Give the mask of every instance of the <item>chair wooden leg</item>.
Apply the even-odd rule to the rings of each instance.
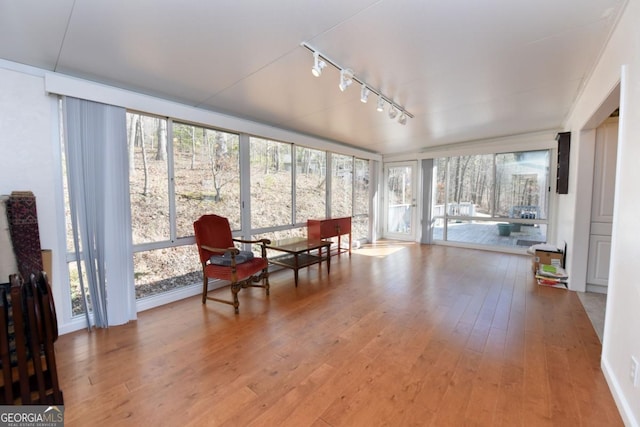
[[[263,272],[264,276],[263,280],[263,284],[266,291],[266,296],[270,295],[270,289],[269,276],[268,269],[264,269]]]
[[[231,290],[233,298],[233,302],[234,310],[236,314],[239,314],[239,303],[238,294],[242,288],[242,284],[237,282],[231,284]]]
[[[203,283],[202,300],[202,304],[206,304],[208,288],[208,278],[203,272]]]

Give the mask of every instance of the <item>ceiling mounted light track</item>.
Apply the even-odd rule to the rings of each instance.
[[[385,95],[380,91],[371,86],[363,80],[355,75],[351,69],[345,68],[339,65],[334,61],[318,51],[304,41],[301,45],[313,53],[314,62],[312,69],[312,74],[317,77],[321,75],[324,68],[329,64],[340,71],[340,75],[339,90],[344,91],[355,81],[361,85],[361,94],[360,98],[361,102],[366,103],[368,99],[369,94],[373,93],[378,96],[378,100],[376,110],[380,112],[384,111],[384,103],[389,104],[389,116],[392,120],[400,113],[398,121],[401,125],[405,125],[408,118],[415,117],[403,107],[394,102],[392,98]]]

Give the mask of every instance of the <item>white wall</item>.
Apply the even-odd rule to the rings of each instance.
[[[640,236],[640,192],[637,184],[640,180],[640,41],[640,0],[630,0],[602,56],[566,124],[566,128],[572,132],[572,144],[570,194],[561,199],[562,218],[559,223],[559,234],[570,240],[569,248],[587,247],[588,229],[581,221],[582,210],[591,196],[583,191],[584,183],[578,181],[591,175],[593,165],[591,131],[611,108],[610,100],[614,98],[619,84],[620,107],[619,138],[610,274],[603,344],[602,367],[615,399],[627,425],[640,426],[640,388],[634,388],[629,375],[632,355],[640,358],[640,287],[638,264],[640,257],[640,246],[637,241]],[[582,268],[586,266],[581,253],[575,250],[568,255],[572,263],[570,270],[571,277],[583,277]]]
[[[36,194],[39,222],[44,230],[51,230],[54,217],[51,212],[55,205],[52,183],[54,155],[51,144],[51,129],[52,115],[50,98],[45,95],[44,90],[43,78],[6,70],[0,68],[0,137],[0,153],[2,153],[2,162],[0,166],[0,193],[7,194],[14,190],[30,190]],[[41,238],[43,247],[47,248],[55,244],[54,236],[44,234]]]
[[[64,218],[62,202],[56,195],[60,193],[60,158],[59,147],[53,143],[57,129],[56,98],[45,95],[43,74],[34,69],[20,66],[18,71],[4,68],[0,62],[0,194],[9,194],[13,191],[32,191],[36,198],[41,245],[43,249],[53,249],[52,285],[60,326],[65,323],[64,311],[70,311],[68,287],[60,286],[68,281],[55,279],[67,276],[60,268],[61,264],[64,268],[64,259],[60,257],[65,253],[64,236],[59,234],[60,215]]]

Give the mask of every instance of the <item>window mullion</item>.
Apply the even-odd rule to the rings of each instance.
[[[332,178],[333,172],[332,167],[333,153],[327,151],[326,168],[326,210],[325,214],[326,218],[331,218],[332,202],[332,195],[333,191],[332,186]]]
[[[241,234],[244,239],[250,239],[252,234],[253,225],[251,223],[251,189],[250,156],[250,140],[249,135],[242,133],[239,136],[239,156],[240,178],[240,188]]]
[[[291,211],[292,225],[295,226],[297,222],[296,213],[297,200],[296,197],[296,188],[297,166],[297,158],[296,147],[292,144],[290,144],[291,166],[291,201],[292,199],[291,207]]]
[[[174,164],[173,128],[173,121],[171,118],[167,118],[167,158],[168,186],[169,218],[170,241],[175,242],[177,238],[176,213],[175,183]]]

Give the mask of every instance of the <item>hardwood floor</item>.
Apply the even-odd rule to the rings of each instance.
[[[330,276],[322,266],[301,270],[298,289],[293,286],[293,272],[286,270],[271,275],[271,294],[268,298],[260,288],[240,292],[240,315],[234,315],[231,306],[209,302],[203,307],[199,296],[140,313],[137,322],[90,333],[83,331],[61,336],[56,344],[67,426],[105,425],[114,426],[166,425],[209,426],[521,426],[623,426],[600,367],[601,344],[575,292],[534,285],[530,257],[448,247],[385,242],[332,258]]]

